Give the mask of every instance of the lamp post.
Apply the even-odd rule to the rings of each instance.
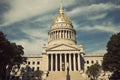
[[[66,80],[70,80],[69,68],[69,64],[67,62],[67,71]]]

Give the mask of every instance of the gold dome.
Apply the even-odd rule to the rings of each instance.
[[[72,23],[69,17],[67,17],[64,13],[64,8],[63,10],[62,6],[60,6],[59,14],[54,18],[52,26],[53,25],[59,23],[63,23],[72,24]]]

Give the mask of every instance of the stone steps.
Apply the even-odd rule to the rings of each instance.
[[[66,80],[66,73],[63,71],[59,72],[55,71],[57,72],[49,72],[49,74],[47,78],[47,80]]]
[[[56,71],[55,72],[51,71],[53,72],[49,72],[49,74],[46,80],[67,80],[67,76],[66,78],[67,72],[65,71],[58,71],[60,72]],[[71,71],[69,72],[70,76],[70,80],[85,80],[80,73],[81,72],[75,71]]]
[[[70,72],[71,80],[85,80],[82,75],[83,74],[79,74],[81,73],[77,71],[73,72]]]

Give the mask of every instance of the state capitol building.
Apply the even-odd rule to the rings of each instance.
[[[84,75],[86,72],[87,68],[88,68],[92,65],[96,63],[100,64],[101,65],[102,63],[104,54],[85,54],[84,52],[83,45],[77,45],[76,38],[76,30],[74,29],[74,25],[68,16],[67,17],[62,6],[61,4],[59,11],[57,15],[54,19],[52,23],[48,32],[48,44],[43,46],[42,49],[41,54],[37,55],[32,54],[30,55],[25,55],[23,56],[27,57],[27,62],[25,65],[21,65],[21,67],[25,67],[23,66],[28,65],[34,70],[36,70],[38,69],[44,72],[42,76],[43,80],[66,80],[67,68],[69,68],[69,70],[70,80],[83,80],[85,79]]]

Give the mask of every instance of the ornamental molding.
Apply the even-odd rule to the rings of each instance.
[[[80,48],[79,48],[75,45],[62,44],[57,44],[59,45],[54,45],[47,48],[46,50],[49,51],[62,51],[60,50],[65,51],[80,51]]]

